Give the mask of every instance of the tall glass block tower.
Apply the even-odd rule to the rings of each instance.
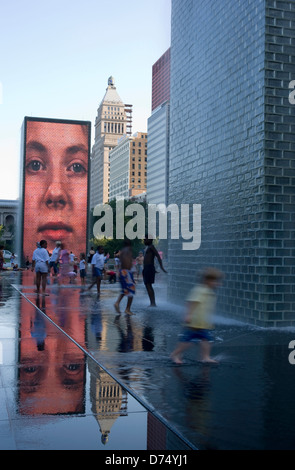
[[[290,102],[290,82],[295,79],[295,2],[274,0],[172,0],[171,82],[170,103],[169,203],[202,204],[202,242],[198,251],[181,251],[181,241],[169,240],[169,260],[170,264],[169,291],[172,297],[183,300],[196,275],[205,266],[216,266],[224,272],[225,278],[219,293],[218,313],[261,326],[276,326],[295,325],[295,105]]]

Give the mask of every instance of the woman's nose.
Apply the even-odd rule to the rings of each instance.
[[[67,195],[63,185],[62,182],[52,182],[49,186],[45,195],[45,202],[48,208],[61,209],[65,207],[67,203]]]

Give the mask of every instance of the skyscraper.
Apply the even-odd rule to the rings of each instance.
[[[162,104],[170,99],[170,65],[171,49],[169,48],[155,63],[152,68],[152,111]]]
[[[110,174],[109,197],[110,200],[119,197],[123,197],[127,199],[139,196],[143,196],[146,192],[147,154],[147,133],[138,132],[131,137],[127,136],[120,139],[117,146],[112,150],[110,152]]]
[[[170,47],[156,62],[152,68],[152,114],[148,120],[148,151],[149,157],[148,161],[147,196],[148,202],[154,204],[167,204],[168,180],[169,158],[169,118],[170,106],[169,102],[170,96]]]
[[[126,134],[131,134],[132,120],[132,105],[128,105],[124,104],[117,92],[113,77],[109,77],[106,92],[99,106],[95,123],[95,140],[91,157],[91,178],[90,201],[90,208],[93,209],[95,205],[107,202],[109,197],[109,153],[117,144],[119,138]]]

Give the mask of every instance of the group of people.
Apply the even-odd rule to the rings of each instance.
[[[124,246],[119,255],[120,262],[119,275],[119,279],[121,286],[121,292],[114,306],[117,313],[120,313],[120,304],[125,295],[127,298],[127,305],[125,311],[128,314],[132,314],[131,307],[135,291],[135,284],[133,270],[133,262],[131,242],[129,240],[125,240]],[[144,241],[146,247],[145,254],[140,253],[137,259],[137,265],[139,268],[137,271],[137,277],[142,272],[144,282],[150,301],[150,306],[156,306],[155,299],[155,295],[153,287],[156,272],[154,262],[156,258],[162,271],[166,273],[166,271],[163,266],[162,260],[157,250],[153,244],[153,239],[146,235]]]
[[[31,270],[35,272],[36,291],[40,294],[40,287],[44,296],[46,293],[47,277],[51,270],[53,270],[53,276],[57,278],[58,274],[62,283],[67,276],[71,280],[76,277],[79,269],[81,281],[81,285],[85,285],[86,269],[86,257],[84,253],[81,253],[79,263],[77,258],[73,253],[68,251],[62,243],[57,241],[56,245],[51,254],[47,250],[47,240],[42,240],[37,244],[37,248],[33,251],[32,264]]]
[[[171,355],[172,361],[177,364],[183,364],[182,357],[187,348],[196,341],[200,341],[201,348],[201,360],[205,363],[214,363],[218,362],[210,357],[211,346],[213,339],[211,332],[214,327],[212,321],[212,315],[214,314],[216,302],[216,296],[215,292],[220,283],[223,276],[221,272],[215,268],[207,268],[202,275],[201,283],[194,286],[187,298],[187,310],[184,322],[183,330],[178,343]],[[127,305],[124,313],[132,314],[131,307],[135,291],[135,284],[132,269],[132,251],[130,241],[126,240],[124,247],[120,253],[120,261],[119,278],[121,285],[121,291],[114,306],[117,313],[120,313],[120,304],[125,295],[127,298]],[[146,235],[144,242],[146,248],[143,260],[143,278],[150,301],[150,306],[156,306],[153,286],[156,272],[154,264],[155,257],[158,261],[161,269],[165,272],[160,255],[153,244],[153,240]]]
[[[77,274],[77,259],[73,253],[68,251],[60,242],[56,242],[56,246],[50,255],[47,249],[47,240],[41,240],[34,251],[32,259],[32,269],[36,274],[36,283],[37,293],[39,293],[41,288],[43,294],[45,294],[48,274],[53,269],[53,276],[59,276],[63,280],[65,276],[71,277]],[[135,284],[133,268],[133,260],[131,242],[125,239],[124,248],[115,254],[115,261],[117,269],[118,279],[121,285],[121,293],[115,305],[116,311],[119,312],[119,305],[124,296],[128,297],[125,313],[132,313],[130,309],[135,291]],[[166,272],[163,266],[162,260],[157,250],[153,244],[153,240],[146,235],[144,242],[146,247],[145,254],[141,251],[136,259],[136,264],[137,280],[141,274],[150,300],[150,306],[155,306],[155,295],[153,287],[156,272],[154,263],[155,257],[158,261],[161,269]],[[85,285],[87,263],[91,262],[93,280],[88,288],[89,290],[96,284],[98,297],[100,294],[100,289],[104,268],[109,256],[104,254],[104,250],[102,246],[98,246],[96,252],[91,248],[87,260],[84,253],[80,254],[79,268],[81,284]]]
[[[5,261],[4,254],[4,245],[0,245],[0,271],[6,270],[8,268],[4,268]],[[19,268],[17,264],[15,262],[16,257],[14,253],[12,253],[10,259],[10,268],[12,268],[14,270],[18,270]]]
[[[210,355],[213,338],[211,332],[214,327],[211,318],[215,310],[216,298],[215,292],[221,281],[223,276],[221,272],[214,268],[208,268],[203,272],[201,283],[194,286],[187,298],[187,311],[182,332],[179,342],[171,355],[171,360],[177,364],[182,364],[182,358],[185,351],[192,343],[199,341],[201,345],[201,361],[212,364],[216,362]],[[124,246],[118,254],[118,271],[121,291],[114,305],[116,312],[120,314],[120,305],[123,298],[127,298],[125,313],[129,315],[133,314],[131,307],[135,293],[135,285],[133,267],[132,247],[130,240],[125,240]],[[36,280],[37,292],[40,292],[40,286],[45,296],[48,269],[51,264],[56,274],[56,262],[61,258],[61,266],[66,265],[70,255],[63,253],[62,246],[57,245],[50,259],[47,249],[47,244],[46,240],[42,240],[33,254],[32,270],[36,271]],[[156,306],[153,286],[156,272],[154,262],[156,258],[163,272],[167,272],[164,268],[161,257],[153,244],[153,239],[146,235],[144,242],[146,247],[142,264],[143,268],[142,273],[144,282],[149,298],[151,308]],[[100,287],[105,264],[108,258],[104,254],[104,249],[100,246],[91,257],[91,263],[93,271],[93,281],[88,290],[96,284],[98,296],[100,295]],[[85,285],[86,267],[85,254],[80,255],[80,272],[81,280]]]

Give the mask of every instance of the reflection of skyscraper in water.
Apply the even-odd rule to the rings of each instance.
[[[90,374],[90,398],[92,405],[92,411],[99,425],[102,443],[105,444],[108,442],[110,432],[113,425],[119,416],[127,416],[127,393],[111,376],[92,361],[89,361],[88,366]]]

